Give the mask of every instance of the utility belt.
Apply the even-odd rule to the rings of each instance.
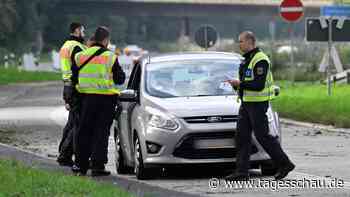
[[[117,103],[117,99],[119,102],[119,95],[117,94],[110,95],[108,94],[98,94],[84,93],[80,93],[77,91],[80,97],[91,96],[100,98],[105,99],[109,99],[116,100]]]
[[[73,83],[70,81],[66,82],[64,82],[63,93],[63,98],[65,102],[72,106],[74,105],[78,105],[80,103],[81,99],[81,95],[76,89],[74,83]]]
[[[72,86],[73,85],[71,81],[64,81],[64,86]]]

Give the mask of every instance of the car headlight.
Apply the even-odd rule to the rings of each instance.
[[[149,126],[168,130],[172,130],[172,131],[176,130],[179,126],[178,122],[175,119],[175,118],[170,115],[169,115],[158,110],[153,108],[147,108],[146,110],[148,111],[149,115],[148,127]]]

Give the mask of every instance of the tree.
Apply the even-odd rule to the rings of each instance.
[[[43,35],[43,31],[45,27],[49,24],[49,20],[51,12],[51,10],[59,0],[33,0],[29,1],[19,0],[0,0],[2,10],[7,10],[7,14],[0,11],[0,14],[4,14],[5,18],[1,15],[0,21],[8,21],[11,19],[13,25],[12,28],[13,28],[12,32],[5,35],[5,39],[0,37],[1,45],[5,47],[11,51],[19,54],[30,51],[40,53],[42,49],[44,44]]]
[[[1,28],[0,31],[0,40],[5,39],[6,35],[13,32],[15,28],[16,18],[17,20],[17,14],[15,6],[16,6],[15,1],[13,0],[0,0],[0,26],[4,28]]]

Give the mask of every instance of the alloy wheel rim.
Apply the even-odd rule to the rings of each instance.
[[[115,161],[118,168],[120,164],[119,165],[120,152],[119,154],[120,148],[120,141],[119,134],[117,134],[116,137],[116,146],[115,157]]]
[[[135,170],[134,170],[136,174],[139,172],[140,162],[139,163],[140,155],[140,148],[139,141],[140,140],[136,139],[135,144],[135,151],[134,155],[135,163]]]

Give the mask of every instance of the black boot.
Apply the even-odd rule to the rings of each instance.
[[[77,176],[86,176],[87,172],[87,170],[81,168],[75,164],[74,164],[71,169],[73,173]]]
[[[283,166],[279,168],[277,172],[274,176],[276,180],[280,180],[286,177],[290,171],[291,172],[293,169],[294,171],[295,165],[292,163],[288,163],[288,164]]]
[[[72,159],[70,158],[65,157],[61,156],[59,156],[56,161],[57,161],[60,166],[65,166],[72,167],[74,163]]]

